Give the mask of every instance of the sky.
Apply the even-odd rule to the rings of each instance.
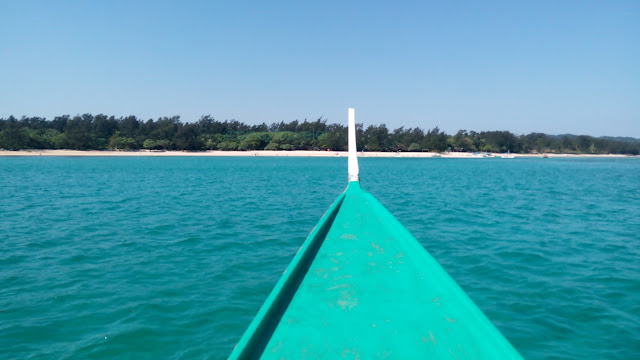
[[[534,133],[640,137],[640,1],[385,1],[58,1],[0,0],[0,118],[27,116],[53,117],[65,114],[135,115],[142,119],[179,115],[183,121],[196,121],[204,114],[220,120],[233,119],[252,124],[323,118],[330,122],[346,123],[347,107],[356,107],[356,120],[364,125],[385,123],[391,130],[401,126],[428,129],[437,126],[450,134],[462,129],[479,131],[506,130],[519,134]]]

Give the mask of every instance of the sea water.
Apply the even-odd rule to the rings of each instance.
[[[347,184],[346,158],[223,158],[207,157],[147,158],[0,157],[0,358],[5,359],[221,359],[226,358],[315,224]],[[389,209],[452,276],[526,359],[640,359],[640,159],[360,159],[361,184]]]

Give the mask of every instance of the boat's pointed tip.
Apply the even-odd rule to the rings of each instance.
[[[348,185],[345,191],[356,191],[363,190],[359,181],[349,181]]]

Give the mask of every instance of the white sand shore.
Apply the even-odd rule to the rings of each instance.
[[[22,151],[0,151],[0,156],[47,156],[88,157],[92,156],[97,157],[145,156],[164,157],[172,157],[181,156],[185,157],[214,156],[235,157],[239,156],[284,157],[347,157],[347,152],[325,151],[208,151],[195,152],[179,151],[150,151],[146,150],[134,151],[88,151],[66,150],[24,150]],[[455,152],[438,154],[431,152],[359,152],[357,156],[362,157],[410,158],[429,158],[433,157],[452,158],[482,158],[471,153],[461,152]],[[626,155],[620,155],[606,154],[602,155],[582,154],[546,154],[547,157],[552,158],[588,157],[599,158],[614,158],[633,157]],[[518,158],[541,158],[544,154],[511,154]]]

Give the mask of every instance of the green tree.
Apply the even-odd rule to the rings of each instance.
[[[92,124],[93,118],[89,113],[82,116],[76,116],[68,122],[65,129],[65,133],[68,147],[79,150],[85,150],[93,148],[94,142]]]
[[[280,144],[272,141],[273,142],[271,142],[265,146],[264,150],[278,150],[280,148]]]
[[[131,150],[138,149],[139,147],[135,139],[128,137],[121,137],[119,132],[117,132],[109,139],[109,148],[115,150]]]
[[[154,149],[156,149],[157,145],[156,141],[151,139],[146,139],[143,143],[143,148],[151,150]]]
[[[12,127],[4,130],[0,134],[0,148],[11,150],[20,150],[28,148],[28,141],[29,137],[28,134],[21,129],[17,127]]]
[[[465,130],[460,130],[453,136],[448,138],[448,143],[454,150],[459,151],[474,151],[478,150],[478,146],[474,144],[473,136]]]
[[[179,128],[174,137],[173,142],[179,150],[202,150],[202,145],[199,141],[198,126],[197,124],[185,124]]]
[[[172,142],[170,140],[164,139],[160,139],[162,140],[156,140],[156,148],[160,149],[165,150],[171,149],[173,146]]]
[[[226,140],[218,144],[218,149],[228,151],[235,150],[238,148],[238,144],[234,141],[228,140]]]
[[[246,151],[247,150],[255,150],[260,147],[262,141],[258,139],[255,137],[250,136],[245,138],[240,142],[238,146],[238,150]]]
[[[346,150],[347,146],[347,128],[342,125],[337,124],[333,124],[328,127],[328,132],[324,138],[319,141],[320,148],[323,149],[338,151]]]
[[[448,147],[448,141],[447,143],[448,136],[442,131],[437,127],[433,129],[428,131],[425,135],[422,141],[422,149],[430,151],[445,151]]]
[[[0,134],[0,148],[11,150],[19,150],[28,148],[28,142],[29,138],[28,133],[24,132],[21,126],[15,117],[11,116],[7,119],[3,127],[3,130]]]
[[[390,148],[390,137],[389,132],[385,124],[382,124],[378,126],[371,125],[364,131],[363,135],[365,139],[365,149],[371,151],[388,151]]]

